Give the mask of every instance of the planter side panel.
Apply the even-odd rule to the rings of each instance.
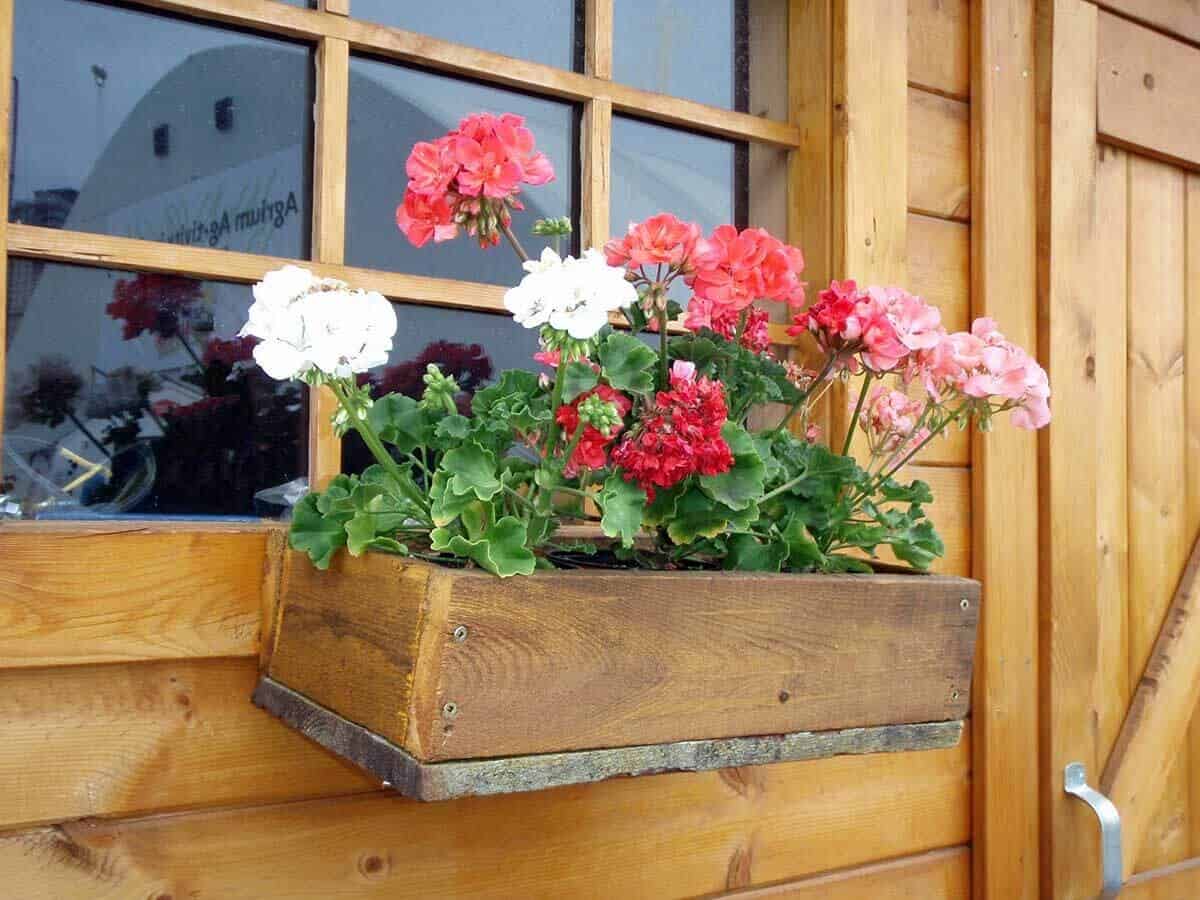
[[[328,571],[317,570],[304,558],[292,552],[285,572],[275,650],[269,664],[269,675],[316,702],[398,744],[404,744],[420,628],[425,614],[430,567],[374,552],[356,559],[342,552]]]
[[[444,760],[552,752],[703,739],[962,719],[967,712],[978,609],[978,583],[958,578],[901,576],[769,576],[742,574],[568,573],[501,580],[473,573],[441,572],[435,578],[454,579],[447,603],[447,628],[463,624],[470,634],[462,643],[442,638],[435,678],[424,680],[414,707],[422,760]]]

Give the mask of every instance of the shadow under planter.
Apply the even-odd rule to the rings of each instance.
[[[343,557],[322,573],[298,553],[285,554],[274,644],[253,701],[296,729],[410,797],[426,800],[533,790],[618,776],[720,768],[851,754],[945,748],[958,743],[968,706],[980,591],[978,582],[947,576],[568,571],[501,580],[480,571],[452,569],[383,554]]]

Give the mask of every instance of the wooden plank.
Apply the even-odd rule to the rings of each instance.
[[[174,530],[150,530],[131,520],[89,530],[71,527],[59,529],[3,527],[0,537],[0,668],[24,667],[205,656],[251,655],[256,654],[266,537],[265,529],[204,530],[178,524]]]
[[[597,78],[612,79],[613,44],[613,0],[585,0],[585,72]]]
[[[962,221],[970,221],[970,109],[965,102],[936,95],[910,86],[908,93],[909,134],[908,171],[908,204],[910,211]]]
[[[327,38],[319,42],[316,60],[316,99],[315,112],[312,244],[312,257],[320,262],[340,265],[344,262],[348,112],[349,98],[349,47],[345,41]],[[331,419],[339,408],[335,397],[329,387],[309,388],[308,473],[310,484],[314,489],[323,489],[341,470],[341,442],[334,432]]]
[[[372,553],[358,560],[341,553],[327,572],[322,572],[292,552],[284,565],[280,596],[284,604],[277,624],[269,674],[286,685],[395,743],[405,745],[412,686],[418,656],[417,645],[424,617],[430,567],[393,556]]]
[[[1135,692],[1118,739],[1103,774],[1101,789],[1121,811],[1124,871],[1133,871],[1154,816],[1159,809],[1168,780],[1168,768],[1163,765],[1164,754],[1171,759],[1181,745],[1200,696],[1200,565],[1200,534],[1197,538],[1149,660]],[[1167,808],[1172,814],[1179,804],[1185,808],[1189,797],[1185,794],[1168,798]]]
[[[1039,849],[1038,708],[1032,701],[1039,687],[1037,562],[1039,554],[1037,436],[1011,427],[1000,427],[987,434],[975,433],[972,448],[972,500],[973,574],[987,585],[988,603],[974,691],[975,771],[973,809],[974,896],[1036,899],[1039,889]],[[1038,344],[1037,303],[1036,113],[1034,80],[1035,28],[1033,0],[982,0],[973,5],[970,144],[972,148],[971,317],[993,316],[1010,339],[1034,352]]]
[[[1184,365],[1186,412],[1187,505],[1185,520],[1185,534],[1200,533],[1200,176],[1190,174],[1186,176],[1185,217],[1185,276],[1186,308]],[[1196,813],[1190,817],[1191,831],[1190,843],[1194,853],[1200,853],[1200,715],[1193,714],[1190,730],[1189,808]]]
[[[1200,10],[1192,0],[1099,0],[1097,5],[1104,9],[1115,11],[1126,17],[1186,40],[1200,44]]]
[[[969,747],[909,754],[851,757],[706,773],[681,773],[566,788],[546,793],[509,795],[427,805],[383,795],[111,822],[81,822],[0,837],[0,873],[8,890],[25,900],[60,900],[67,897],[116,898],[161,896],[323,898],[340,896],[406,898],[466,896],[484,898],[624,897],[633,900],[684,897],[797,878],[807,874],[964,843],[969,834]],[[888,822],[888,827],[863,829],[863,822]]]
[[[377,789],[377,782],[252,706],[249,699],[258,677],[254,659],[210,659],[0,670],[1,776],[10,788],[0,795],[0,826],[7,830],[39,823],[95,816],[126,816],[188,808],[271,803]]]
[[[721,900],[861,900],[868,897],[875,900],[966,900],[970,895],[970,866],[971,850],[967,847],[954,847],[903,858],[846,869],[781,884],[720,894]]]
[[[581,181],[582,205],[581,240],[583,248],[593,247],[600,248],[611,235],[612,228],[610,223],[611,185],[612,104],[608,99],[589,101],[584,107],[581,139],[582,143],[582,160]],[[618,228],[623,230],[627,223],[618,223]]]
[[[1044,815],[1042,896],[1065,900],[1093,898],[1100,890],[1099,835],[1091,810],[1063,792],[1062,770],[1069,761],[1083,761],[1091,773],[1101,771],[1104,760],[1097,758],[1093,728],[1094,698],[1087,686],[1096,684],[1101,609],[1097,601],[1097,550],[1098,442],[1095,418],[1097,387],[1093,373],[1096,366],[1097,297],[1104,293],[1096,281],[1097,261],[1095,96],[1096,72],[1096,8],[1083,0],[1057,0],[1038,6],[1038,119],[1047,131],[1038,142],[1038,196],[1042,205],[1038,219],[1038,292],[1043,316],[1038,344],[1054,390],[1054,421],[1040,442],[1039,479],[1040,582],[1045,604],[1037,654],[1043,667],[1040,698],[1043,734],[1040,787]],[[976,205],[988,201],[977,193]]]
[[[1144,154],[1200,170],[1200,100],[1194,88],[1200,81],[1200,49],[1179,42],[1108,13],[1100,13],[1099,21],[1098,131],[1104,139]]]
[[[254,692],[254,702],[310,739],[361,768],[406,797],[426,801],[446,801],[470,797],[537,791],[616,778],[682,771],[697,772],[850,755],[924,751],[954,747],[962,737],[963,721],[918,723],[816,732],[803,732],[550,753],[424,763],[394,743],[320,705],[265,675]]]
[[[348,15],[350,11],[350,0],[320,0],[320,7],[324,12],[343,15]]]
[[[833,49],[834,58],[833,257],[834,273],[867,284],[906,284],[908,272],[907,200],[908,132],[907,91],[907,4],[898,0],[846,0],[834,6]],[[849,423],[845,394],[840,385],[830,392],[831,416],[829,435],[835,446],[844,439]]]
[[[908,0],[908,80],[911,85],[965,101],[970,94],[969,54],[969,0]]]
[[[1200,858],[1192,858],[1182,862],[1142,874],[1135,875],[1127,880],[1120,895],[1123,900],[1191,900],[1200,894]]]
[[[1127,350],[1128,342],[1128,155],[1115,147],[1100,146],[1097,171],[1097,282],[1106,286],[1105,302],[1095,304],[1096,388],[1095,429],[1097,436],[1097,482],[1105,487],[1097,492],[1096,533],[1097,573],[1097,662],[1093,684],[1087,685],[1093,706],[1095,758],[1102,762],[1108,759],[1121,727],[1136,676],[1130,674],[1128,654],[1128,432]]]
[[[1185,403],[1183,369],[1185,314],[1183,173],[1167,165],[1134,156],[1130,158],[1129,208],[1128,431],[1129,485],[1129,672],[1144,672],[1186,558],[1192,535],[1185,534],[1186,494],[1178,481],[1186,471]],[[1163,804],[1157,813],[1144,807],[1122,812],[1131,835],[1145,835],[1137,865],[1125,867],[1131,873],[1177,862],[1190,853],[1187,766],[1177,759],[1162,793]],[[1132,863],[1135,848],[1128,839],[1126,859]],[[1169,765],[1179,750],[1172,747],[1163,763]],[[1141,314],[1150,304],[1156,312],[1152,317]],[[1142,775],[1152,786],[1155,775],[1145,771]]]

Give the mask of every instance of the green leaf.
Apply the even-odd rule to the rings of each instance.
[[[653,527],[659,526],[675,516],[678,501],[684,490],[683,485],[677,485],[671,488],[657,490],[654,499],[647,504],[643,517],[643,521],[646,526]]]
[[[347,536],[344,526],[351,516],[352,512],[340,512],[324,515],[318,509],[319,494],[309,493],[295,506],[289,533],[289,544],[293,549],[307,553],[316,567],[320,569],[328,568],[335,552],[346,544]]]
[[[728,421],[722,429],[722,436],[730,447],[734,460],[730,469],[720,475],[700,477],[699,481],[705,492],[714,499],[735,510],[744,509],[762,497],[766,470],[751,436],[738,425]]]
[[[477,417],[486,417],[498,403],[509,403],[515,398],[521,398],[527,401],[535,397],[539,392],[538,375],[525,370],[505,370],[495,383],[476,392],[472,399],[472,412]]]
[[[634,393],[647,394],[654,390],[654,370],[658,357],[654,350],[638,339],[628,334],[614,332],[601,344],[599,356],[603,376],[613,388]]]
[[[926,482],[917,479],[906,486],[891,478],[887,478],[879,487],[878,494],[884,501],[891,502],[924,503],[931,503],[933,499],[932,490]]]
[[[944,554],[944,545],[930,521],[921,521],[897,535],[889,537],[887,541],[898,558],[920,570],[927,570],[936,559]]]
[[[788,545],[781,540],[762,541],[750,534],[736,534],[731,536],[728,542],[728,552],[724,561],[724,568],[751,571],[778,572],[788,556]]]
[[[447,489],[447,484],[451,477],[446,472],[439,470],[434,475],[429,493],[431,504],[431,517],[435,525],[440,526],[448,525],[461,515],[464,510],[472,503],[477,501],[474,494],[457,495]]]
[[[569,403],[576,399],[579,395],[595,387],[598,382],[598,375],[590,365],[579,360],[567,363],[564,372],[564,388],[563,401]]]
[[[439,536],[438,543],[444,543],[444,548],[434,545],[435,550],[447,549],[456,555],[473,560],[486,570],[501,577],[507,577],[517,574],[532,574],[536,566],[536,557],[526,546],[527,534],[525,524],[511,516],[505,516],[487,529],[482,538],[475,540],[469,540],[461,535]]]
[[[358,485],[358,479],[353,476],[343,474],[339,474],[332,479],[324,492],[307,495],[315,497],[315,510],[323,516],[350,515],[354,513],[355,505],[352,496]]]
[[[781,533],[788,552],[788,568],[794,570],[821,569],[825,563],[825,556],[806,526],[802,517],[797,515],[792,515]]]
[[[501,483],[496,476],[496,459],[494,454],[475,443],[468,443],[445,454],[441,462],[440,471],[445,471],[450,477],[446,487],[449,492],[458,495],[472,494],[479,500],[489,500],[501,490]]]
[[[367,411],[367,421],[383,441],[393,445],[403,452],[407,453],[430,442],[434,432],[430,415],[412,398],[402,394],[392,393],[376,399]]]
[[[352,555],[359,556],[379,540],[389,539],[402,522],[397,522],[394,516],[381,516],[371,513],[361,512],[344,524],[347,548]]]
[[[674,516],[667,524],[667,536],[677,545],[689,544],[701,537],[713,538],[725,531],[730,524],[734,511],[722,504],[713,500],[698,487],[692,485],[679,497]]]
[[[445,442],[465,440],[470,432],[471,423],[469,419],[459,414],[446,415],[439,421],[434,434]]]
[[[865,561],[857,558],[836,554],[832,554],[827,557],[823,571],[836,573],[837,572],[871,574],[875,570]]]
[[[623,546],[632,547],[636,535],[641,529],[647,499],[644,491],[639,485],[625,480],[619,472],[613,472],[606,480],[597,499],[603,512],[601,526],[604,534],[610,537],[619,537]]]

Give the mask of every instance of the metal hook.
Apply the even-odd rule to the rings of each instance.
[[[1075,761],[1066,766],[1064,772],[1064,791],[1078,798],[1091,807],[1100,822],[1102,859],[1103,887],[1100,900],[1111,900],[1119,894],[1123,886],[1122,865],[1121,824],[1119,812],[1110,799],[1087,784],[1085,765]]]

